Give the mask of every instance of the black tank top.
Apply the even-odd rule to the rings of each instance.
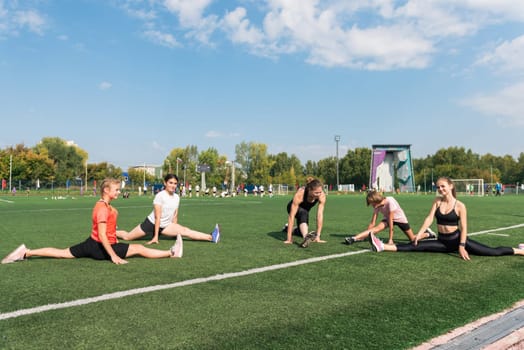
[[[304,191],[303,201],[298,206],[308,211],[317,204],[318,200],[319,199],[316,199],[312,202],[308,202],[307,197],[308,199],[308,192],[307,187]]]
[[[458,226],[459,222],[459,217],[455,210],[456,202],[456,200],[452,210],[448,213],[447,214],[443,214],[440,210],[440,204],[435,213],[435,217],[438,225],[449,226]]]

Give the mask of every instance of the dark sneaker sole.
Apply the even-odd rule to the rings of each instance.
[[[305,248],[307,248],[312,241],[317,237],[316,233],[312,234],[313,233],[308,233],[305,237],[304,241],[300,244],[300,247]]]

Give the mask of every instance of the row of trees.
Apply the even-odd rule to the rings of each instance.
[[[303,184],[307,176],[314,176],[319,178],[326,184],[334,186],[337,182],[337,160],[335,156],[315,161],[307,161],[304,165],[296,156],[285,153],[268,154],[267,145],[253,142],[243,142],[235,146],[235,161],[230,161],[213,147],[200,152],[195,145],[172,149],[161,166],[164,175],[177,164],[179,179],[194,185],[200,182],[201,175],[197,165],[208,165],[210,171],[205,175],[208,187],[234,184]],[[69,183],[80,185],[87,179],[88,183],[108,177],[121,177],[124,170],[109,163],[87,163],[88,153],[76,145],[56,137],[45,137],[35,147],[27,147],[22,144],[0,150],[0,178],[5,179],[10,178],[16,184],[23,184],[23,187],[34,188],[39,184],[44,187],[57,186],[64,186]],[[432,180],[443,175],[455,178],[482,178],[486,182],[500,182],[510,184],[521,183],[524,178],[524,152],[516,160],[510,155],[500,156],[476,154],[461,147],[448,147],[422,159],[413,159],[416,184],[430,188]],[[357,148],[349,151],[339,159],[339,184],[354,184],[359,187],[369,182],[371,154],[371,148]],[[143,169],[131,168],[127,170],[131,183],[137,186],[142,184],[144,180],[149,183],[161,183],[161,179],[145,173]]]

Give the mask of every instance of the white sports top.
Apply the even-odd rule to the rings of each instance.
[[[180,201],[180,197],[174,192],[171,196],[167,191],[163,190],[156,194],[153,201],[153,205],[160,205],[162,209],[161,214],[160,223],[160,227],[164,228],[170,224],[173,220],[174,215],[178,209]],[[150,222],[154,224],[155,220],[154,209],[147,217]]]

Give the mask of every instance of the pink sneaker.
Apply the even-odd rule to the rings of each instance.
[[[374,252],[381,252],[384,250],[384,246],[383,242],[379,239],[371,232],[370,231],[368,238],[369,241]]]
[[[183,240],[181,234],[177,235],[177,236],[175,244],[170,248],[171,256],[173,258],[182,258],[183,254]]]
[[[524,251],[524,244],[519,244],[518,247],[519,249],[523,249]]]
[[[13,263],[17,261],[21,261],[25,259],[25,255],[27,250],[26,245],[22,244],[12,252],[4,258],[1,262],[2,264]]]

